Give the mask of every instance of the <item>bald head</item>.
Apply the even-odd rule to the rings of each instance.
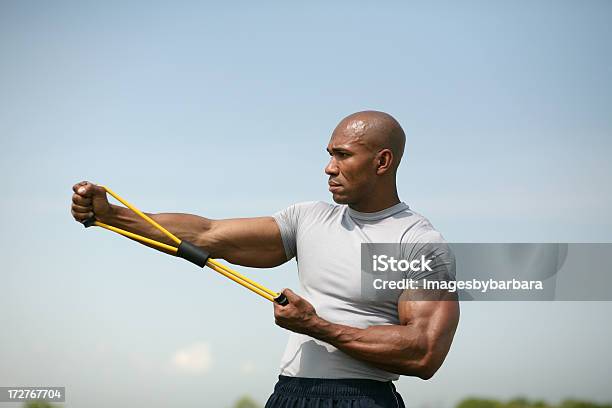
[[[351,140],[364,146],[374,152],[384,149],[389,149],[393,154],[393,169],[397,170],[404,151],[405,141],[405,134],[399,123],[390,115],[384,112],[376,111],[363,111],[354,113],[342,119],[333,132],[332,137],[340,137],[346,140]]]
[[[327,150],[331,157],[324,171],[329,177],[328,182],[334,201],[340,204],[347,204],[357,211],[375,212],[399,203],[396,184],[396,173],[404,150],[405,135],[399,123],[387,113],[376,111],[364,111],[352,114],[341,120],[333,132]]]

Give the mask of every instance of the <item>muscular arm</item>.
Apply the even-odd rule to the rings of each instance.
[[[398,305],[400,325],[374,326],[362,329],[331,323],[319,317],[309,303],[291,292],[291,296],[286,293],[290,303],[284,309],[276,305],[277,323],[283,327],[308,335],[331,344],[354,358],[367,362],[376,367],[402,375],[415,376],[425,379],[430,379],[442,364],[450,348],[459,319],[459,306],[455,297],[438,297],[439,300],[418,301],[414,290],[407,290],[401,295]],[[293,305],[300,317],[287,315]]]
[[[170,213],[146,214],[175,235],[207,250],[213,258],[220,258],[232,263],[252,267],[275,267],[287,261],[279,229],[273,217],[264,217],[214,220],[191,214]],[[105,191],[96,185],[80,183],[74,186],[72,213],[75,219],[82,221],[92,214],[101,222],[172,245],[177,245],[161,232],[127,208],[107,203]],[[84,191],[80,190],[84,186]]]
[[[245,266],[266,268],[280,265],[287,261],[279,230],[275,220],[271,217],[242,218],[232,219],[214,220],[191,214],[171,213],[161,213],[148,215],[175,235],[207,250],[213,258],[220,258],[232,263]],[[164,242],[175,245],[168,237],[126,208],[113,205],[113,216],[108,223],[115,226]]]

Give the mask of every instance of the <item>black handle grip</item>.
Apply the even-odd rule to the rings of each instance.
[[[95,221],[96,221],[95,216],[92,216],[86,219],[87,220],[82,221],[82,223],[86,229],[87,228],[93,226]]]
[[[274,299],[275,302],[282,306],[285,306],[289,304],[289,302],[287,298],[284,294],[281,293],[279,296]]]
[[[203,268],[206,264],[211,255],[208,252],[201,248],[187,241],[183,240],[178,247],[177,256],[185,259]]]

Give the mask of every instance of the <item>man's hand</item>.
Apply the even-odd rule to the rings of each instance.
[[[101,187],[86,181],[83,181],[74,185],[73,188],[74,193],[72,197],[71,213],[76,221],[81,222],[95,215],[97,219],[102,221],[108,217],[111,213],[112,209],[107,199],[106,193],[105,189]]]
[[[319,318],[313,306],[307,301],[289,289],[284,289],[282,292],[287,298],[289,302],[285,307],[274,302],[274,314],[276,324],[281,327],[294,332],[308,335],[317,323]]]

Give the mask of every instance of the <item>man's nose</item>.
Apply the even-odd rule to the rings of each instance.
[[[324,170],[326,175],[334,176],[338,174],[338,168],[333,157],[332,157],[327,165]]]

